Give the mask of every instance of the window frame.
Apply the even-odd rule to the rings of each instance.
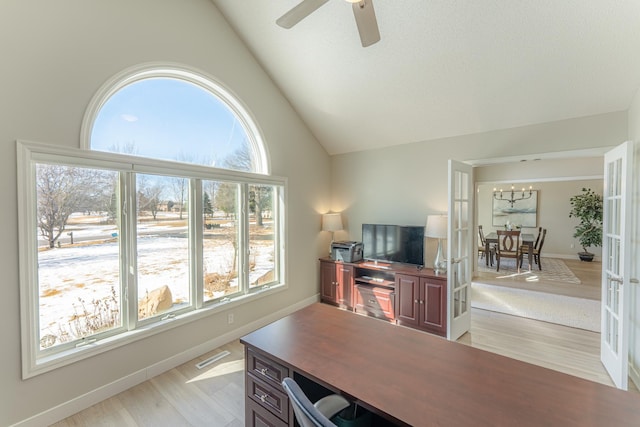
[[[77,149],[19,140],[16,144],[18,179],[18,191],[21,325],[22,349],[22,375],[24,379],[43,373],[176,327],[288,288],[285,264],[287,178],[160,160],[122,154]],[[203,281],[200,274],[192,274],[189,287],[197,293],[190,301],[189,310],[179,311],[165,319],[158,319],[152,322],[137,322],[137,289],[129,287],[128,303],[121,303],[122,321],[126,331],[115,333],[109,331],[104,337],[88,345],[69,347],[55,351],[44,351],[39,348],[39,295],[36,217],[37,213],[35,183],[35,163],[54,163],[119,171],[122,176],[128,177],[120,186],[121,191],[135,179],[136,173],[187,176],[196,185],[190,185],[190,209],[194,212],[202,212],[201,187],[199,194],[196,187],[204,180],[217,180],[238,183],[244,198],[248,197],[248,188],[250,184],[274,186],[274,237],[274,267],[277,281],[253,288],[247,284],[241,295],[202,302]],[[122,228],[122,245],[127,248],[120,256],[121,270],[129,271],[128,263],[132,261],[130,241],[135,237],[135,230],[130,222]],[[247,271],[242,274],[248,276],[248,225],[249,211],[245,202],[241,211],[244,231],[241,265]],[[197,230],[202,230],[202,215],[189,215],[189,238],[196,238],[190,246],[190,257],[198,254]],[[190,263],[190,272],[202,272],[201,257],[199,262]],[[127,204],[135,201],[135,191],[124,190]],[[129,280],[129,274],[120,280]],[[121,205],[126,201],[121,197]]]
[[[270,159],[263,140],[261,130],[250,111],[231,90],[211,76],[195,68],[176,63],[156,63],[152,62],[137,65],[126,69],[116,74],[105,82],[94,95],[85,111],[81,126],[80,139],[80,148],[91,150],[91,136],[95,120],[105,103],[117,92],[124,87],[142,80],[156,78],[167,78],[181,80],[194,84],[220,100],[233,112],[236,118],[242,125],[247,138],[251,157],[254,161],[254,173],[270,175]]]

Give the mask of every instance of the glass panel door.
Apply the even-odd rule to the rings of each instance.
[[[448,254],[449,266],[447,275],[448,319],[447,338],[454,341],[470,329],[471,268],[472,256],[473,228],[471,224],[471,212],[473,200],[472,181],[472,167],[467,164],[449,160],[449,205],[448,232]]]
[[[631,185],[627,178],[630,168],[629,164],[633,158],[632,144],[628,141],[605,154],[605,175],[603,197],[603,253],[602,274],[601,345],[601,360],[615,384],[619,388],[626,390],[628,385],[628,334],[629,322],[627,318],[629,306],[626,293],[629,286],[630,262],[630,233]]]

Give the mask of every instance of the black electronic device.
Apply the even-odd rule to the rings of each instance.
[[[375,224],[362,224],[363,259],[374,261],[393,262],[416,265],[420,266],[424,265],[424,226],[410,226]]]

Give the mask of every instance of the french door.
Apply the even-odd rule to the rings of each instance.
[[[473,199],[474,195],[472,177],[473,169],[471,165],[453,160],[449,160],[448,170],[449,174],[448,183],[449,196],[448,205],[448,233],[447,256],[448,261],[447,276],[447,338],[454,341],[470,329],[471,285],[473,229],[472,222]]]
[[[616,386],[621,389],[626,390],[628,386],[629,322],[629,297],[631,253],[631,196],[632,186],[629,180],[633,158],[633,146],[631,142],[626,142],[605,154],[604,162],[603,219],[602,299],[601,310],[601,360]]]

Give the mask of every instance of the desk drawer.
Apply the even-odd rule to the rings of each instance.
[[[247,372],[253,374],[255,377],[263,380],[282,390],[281,385],[282,380],[289,375],[289,369],[277,363],[262,355],[249,350],[247,352]]]
[[[287,424],[289,420],[289,401],[288,396],[281,387],[276,387],[256,377],[252,374],[247,374],[246,377],[247,396],[256,403],[281,419]]]
[[[250,427],[286,427],[289,425],[251,400],[249,399],[246,403],[245,422],[245,426]]]
[[[388,320],[394,320],[394,302],[395,294],[393,290],[385,288],[356,285],[355,300],[355,305],[356,311],[376,317]]]

